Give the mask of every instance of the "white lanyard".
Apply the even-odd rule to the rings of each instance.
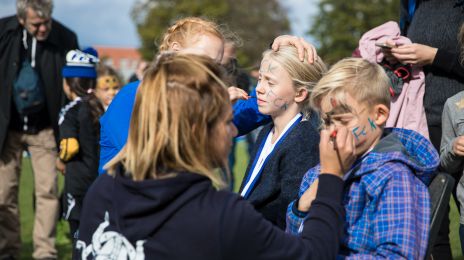
[[[37,40],[34,36],[32,40],[31,58],[31,65],[34,69],[35,67],[35,60],[36,52]],[[23,29],[23,37],[22,39],[24,48],[27,50],[28,49],[27,38],[27,33],[26,29]]]
[[[254,183],[256,179],[261,171],[266,161],[267,157],[271,154],[275,147],[279,142],[281,138],[285,136],[287,131],[295,124],[297,120],[301,118],[301,113],[298,113],[286,126],[275,142],[273,144],[272,142],[273,130],[270,131],[263,147],[262,150],[257,152],[256,156],[258,156],[258,160],[255,165],[251,170],[251,175],[243,189],[241,193],[241,197],[246,197],[248,191]]]

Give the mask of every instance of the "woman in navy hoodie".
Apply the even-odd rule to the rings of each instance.
[[[171,53],[161,55],[148,71],[137,93],[127,143],[120,153],[107,164],[108,175],[101,175],[88,191],[84,204],[77,243],[74,257],[80,259],[291,259],[333,259],[338,251],[343,228],[344,212],[341,204],[343,168],[348,169],[352,161],[354,152],[352,135],[345,129],[339,130],[336,138],[330,139],[328,130],[322,130],[320,148],[322,171],[316,196],[311,189],[304,196],[315,199],[301,200],[301,203],[312,203],[308,218],[304,225],[302,237],[294,237],[286,234],[266,220],[249,203],[233,193],[217,190],[225,185],[215,168],[225,166],[236,129],[232,122],[232,111],[226,86],[222,83],[223,75],[218,65],[207,57]],[[337,143],[338,153],[334,148]]]

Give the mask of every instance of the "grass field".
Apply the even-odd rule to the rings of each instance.
[[[32,251],[32,235],[33,215],[32,196],[33,188],[32,173],[30,163],[26,158],[23,162],[22,175],[21,173],[20,204],[21,223],[22,233],[22,255],[21,259],[31,259]],[[59,254],[59,259],[71,259],[71,242],[69,238],[69,231],[67,223],[68,222],[60,221],[57,227],[57,247]],[[454,202],[450,202],[451,210],[450,214],[451,220],[451,235],[450,235],[454,259],[464,259],[462,255],[459,243],[458,228],[458,214]],[[237,146],[236,155],[236,164],[234,170],[236,175],[235,180],[235,189],[237,192],[245,170],[247,165],[248,159],[246,152],[245,153],[246,146],[244,142],[239,142]],[[60,187],[62,184],[64,178],[60,177]]]

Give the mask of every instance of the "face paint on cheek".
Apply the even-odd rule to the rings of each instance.
[[[376,130],[377,126],[376,125],[372,119],[368,118],[369,123],[371,128],[371,130]]]
[[[288,109],[288,105],[286,101],[282,98],[278,97],[277,96],[272,90],[269,90],[267,94],[268,100],[270,103],[271,101],[273,105],[283,110],[287,110]]]
[[[353,134],[357,142],[358,140],[359,142],[359,136],[357,132],[359,128],[360,127],[355,127],[352,131]]]
[[[274,100],[273,104],[277,107],[283,110],[287,110],[288,106],[288,104],[281,98],[277,98],[279,99]]]
[[[360,127],[355,127],[352,131],[353,134],[356,140],[356,142],[359,142],[360,137],[363,136],[367,136],[366,130],[365,132],[366,127],[364,126],[361,130]]]

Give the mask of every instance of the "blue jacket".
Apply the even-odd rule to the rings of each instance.
[[[434,176],[435,171],[439,163],[438,153],[429,141],[419,134],[411,130],[391,128],[385,130],[382,138],[372,151],[357,161],[349,172],[345,183],[344,202],[346,213],[345,237],[340,254],[351,259],[383,258],[394,259],[400,258],[413,259],[424,259],[428,241],[430,217],[430,198],[427,188]],[[294,234],[298,234],[300,224],[305,215],[297,210],[296,203],[292,202],[289,206],[287,212],[287,231]],[[317,166],[305,174],[300,189],[300,197],[318,176],[320,168]]]
[[[140,81],[130,83],[122,88],[113,100],[104,115],[100,119],[101,130],[100,135],[100,151],[99,174],[104,173],[103,166],[108,162],[120,151],[127,141],[129,127],[131,116],[136,94]],[[263,115],[259,113],[256,98],[256,93],[254,90],[249,100],[240,100],[235,103],[234,108],[234,123],[238,129],[239,135],[245,134],[260,126],[270,122],[270,117]]]

